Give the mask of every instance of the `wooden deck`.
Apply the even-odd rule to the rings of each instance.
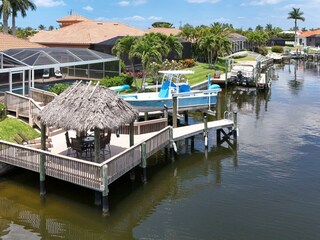
[[[144,169],[147,167],[147,158],[164,148],[168,146],[175,146],[174,141],[179,141],[202,133],[207,137],[208,129],[215,129],[224,132],[222,128],[235,129],[236,125],[236,115],[225,111],[224,119],[216,121],[207,122],[176,128],[169,126],[163,125],[162,130],[153,132],[145,133],[148,126],[146,123],[137,123],[137,130],[134,136],[134,145],[130,147],[130,142],[129,135],[125,133],[125,128],[118,138],[115,134],[112,134],[110,145],[111,149],[111,157],[104,159],[99,163],[91,162],[95,158],[87,159],[78,159],[73,156],[66,156],[68,151],[64,132],[52,137],[52,143],[53,147],[50,152],[32,148],[28,146],[20,145],[0,140],[0,162],[38,172],[42,169],[45,169],[45,175],[49,176],[95,190],[104,194],[108,192],[108,185],[110,184],[139,165]],[[17,118],[23,112],[25,117],[33,118],[28,122],[32,125],[35,123],[37,114],[40,108],[33,100],[13,94],[7,94],[6,102],[11,111],[16,111]],[[158,119],[156,124],[163,124],[164,120]],[[71,138],[75,132],[69,132]]]
[[[203,132],[205,128],[203,123],[199,123],[201,124],[195,124],[187,126],[176,128],[173,129],[173,140],[176,141],[182,140],[199,134],[203,133]],[[214,129],[219,128],[232,127],[234,123],[233,120],[225,119],[221,120],[220,120],[208,122],[208,129]]]

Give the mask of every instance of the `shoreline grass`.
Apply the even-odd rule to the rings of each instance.
[[[0,122],[0,140],[3,140],[11,142],[16,143],[14,139],[13,139],[15,136],[20,138],[18,135],[18,131],[24,134],[28,139],[34,139],[41,136],[40,135],[40,134],[27,124],[17,119],[13,118],[7,118],[1,121]]]

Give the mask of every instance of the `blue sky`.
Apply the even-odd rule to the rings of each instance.
[[[298,7],[304,14],[305,22],[298,21],[299,27],[314,28],[320,27],[320,19],[319,15],[320,7],[320,0],[32,0],[37,6],[36,12],[28,12],[28,16],[24,19],[19,16],[16,23],[20,27],[25,27],[30,26],[36,29],[41,23],[47,27],[51,25],[58,27],[56,20],[67,15],[71,11],[74,13],[99,21],[114,21],[124,23],[144,30],[150,28],[152,23],[156,21],[166,21],[174,24],[177,28],[181,25],[188,23],[194,26],[203,24],[208,25],[214,22],[232,23],[234,27],[246,29],[250,27],[253,28],[259,24],[263,26],[269,23],[274,26],[278,26],[286,30],[293,27],[293,20],[287,20],[288,13],[294,7]]]

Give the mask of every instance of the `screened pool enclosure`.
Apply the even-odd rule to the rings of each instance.
[[[43,77],[50,78],[54,78],[58,75],[54,73],[60,72],[63,78],[84,79],[101,79],[106,76],[115,76],[120,74],[120,66],[118,57],[84,48],[30,48],[28,49],[10,49],[0,53],[0,92],[8,91],[13,92],[18,92],[25,95],[27,87],[34,87],[35,81],[37,80],[48,81]]]

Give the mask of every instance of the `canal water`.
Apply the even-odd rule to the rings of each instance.
[[[235,152],[225,144],[217,148],[214,131],[210,134],[208,151],[205,150],[202,136],[196,136],[193,149],[186,141],[178,142],[179,155],[174,158],[166,158],[164,153],[159,153],[148,161],[148,183],[144,185],[140,182],[138,173],[133,183],[127,175],[110,187],[110,215],[103,216],[99,207],[93,206],[94,196],[92,191],[49,178],[47,182],[47,197],[41,201],[39,197],[38,174],[20,170],[16,170],[0,178],[0,239],[166,239],[226,239],[262,240],[267,239],[313,240],[320,239],[320,99],[320,66],[312,63],[300,63],[276,67],[275,76],[270,93],[249,92],[230,89],[221,94],[217,117],[225,110],[238,112],[239,131],[238,148]],[[191,121],[201,121],[201,116],[195,115]]]

